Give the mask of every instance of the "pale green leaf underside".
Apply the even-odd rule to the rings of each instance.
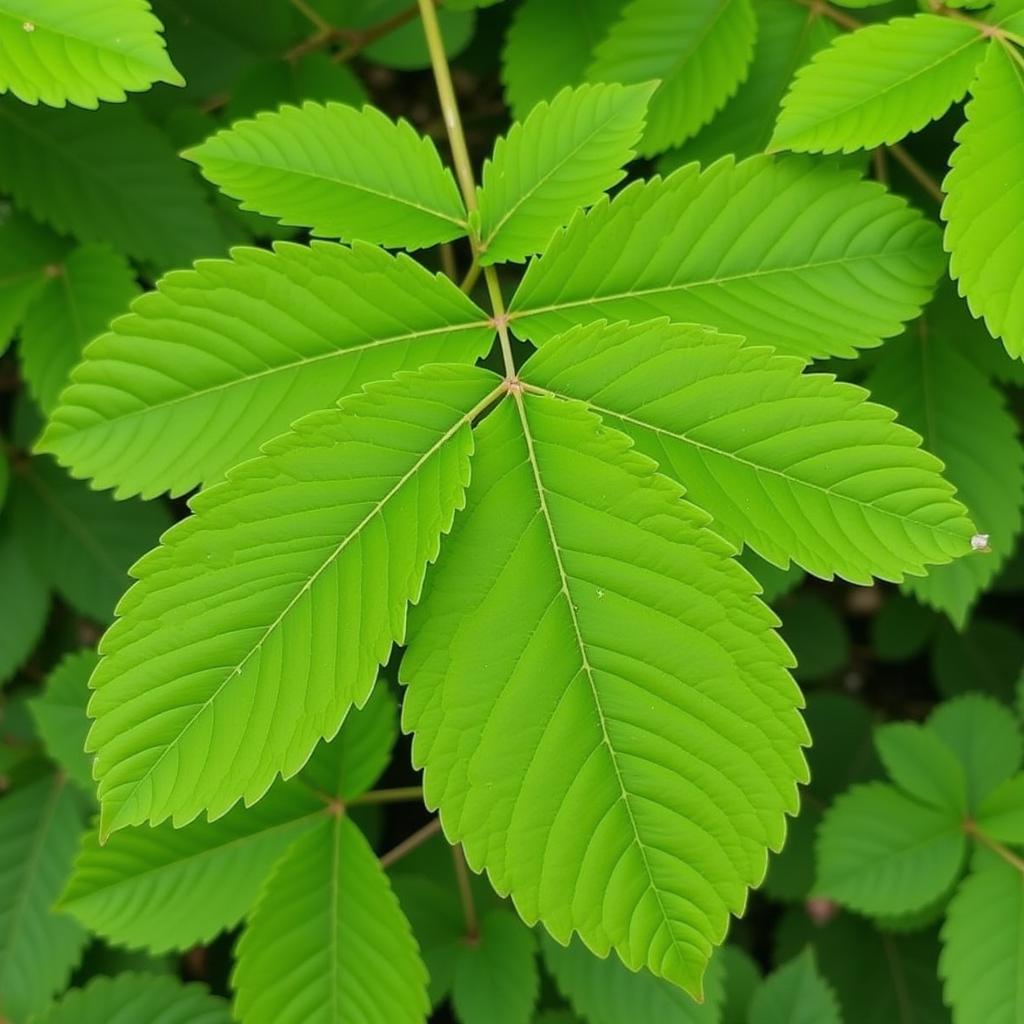
[[[609,424],[631,435],[640,448],[686,488],[689,498],[712,515],[716,529],[738,545],[745,544],[782,568],[793,560],[821,578],[841,577],[866,584],[874,576],[893,580],[969,552],[973,527],[940,474],[941,463],[918,447],[919,437],[895,423],[893,411],[864,401],[866,392],[827,375],[802,373],[802,362],[701,327],[655,321],[644,324],[590,324],[551,340],[522,367],[523,379],[556,394],[586,401]]]
[[[959,815],[922,805],[886,783],[870,783],[854,787],[837,799],[826,815],[817,837],[818,888],[821,893],[863,913],[881,915],[912,913],[939,899],[955,881],[965,856],[966,841]]]
[[[133,304],[133,310],[87,348],[41,442],[40,449],[51,452],[76,475],[91,477],[96,487],[117,487],[116,495],[180,493],[221,478],[228,467],[257,454],[261,443],[286,430],[301,415],[325,407],[369,382],[433,362],[471,362],[487,350],[494,334],[482,311],[445,278],[430,273],[405,256],[393,256],[361,242],[352,247],[317,241],[310,247],[280,242],[273,251],[236,249],[231,260],[203,261],[192,270],[173,272]]]
[[[302,418],[292,432],[264,445],[265,455],[234,468],[226,481],[192,499],[193,515],[174,527],[133,570],[138,580],[119,604],[119,618],[100,643],[104,657],[92,681],[90,749],[97,752],[95,771],[102,803],[102,832],[146,821],[185,824],[204,810],[215,819],[241,798],[249,805],[262,796],[278,773],[289,776],[300,770],[320,738],[333,736],[351,707],[365,704],[380,666],[404,636],[407,604],[418,598],[424,571],[463,500],[473,442],[469,422],[497,381],[490,373],[469,367],[446,365],[378,384],[330,409]]]
[[[766,978],[754,995],[749,1012],[749,1024],[843,1024],[836,996],[817,968],[813,952],[809,948]]]
[[[253,120],[239,121],[184,154],[199,164],[205,176],[227,194],[241,201],[242,208],[279,219],[282,223],[310,228],[315,235],[415,249],[460,237],[466,233],[466,212],[451,171],[444,167],[433,141],[418,134],[406,120],[392,121],[374,107],[354,108],[345,104],[305,102],[301,107],[283,106],[276,112],[262,112]]]
[[[525,921],[540,921],[563,943],[576,931],[601,956],[614,949],[633,970],[643,966],[697,994],[713,945],[723,940],[730,912],[741,912],[748,888],[763,877],[768,849],[782,845],[785,814],[796,811],[796,781],[805,778],[798,693],[786,670],[790,656],[772,630],[775,617],[755,599],[756,582],[729,557],[730,548],[705,527],[707,519],[620,434],[606,428],[580,404],[527,395],[505,401],[480,425],[466,512],[458,517],[421,607],[414,614],[401,676],[408,684],[403,725],[414,732],[414,762],[425,767],[425,800],[440,809],[447,836],[463,844],[471,866],[486,870],[499,893],[510,893]]]
[[[427,1014],[426,976],[413,935],[376,857],[356,826],[343,816],[326,821],[297,841],[274,869],[239,944],[233,980],[237,1015],[248,1024],[421,1024]]]
[[[176,830],[169,822],[153,828],[146,826],[118,831],[101,847],[95,830],[86,835],[59,905],[89,929],[114,943],[156,952],[183,950],[209,941],[218,933],[237,924],[250,909],[274,863],[297,837],[324,816],[324,803],[303,787],[290,782],[279,784],[251,808],[237,808],[215,822],[196,821]]]
[[[782,106],[770,147],[808,152],[847,152],[894,143],[937,118],[965,95],[984,52],[984,37],[968,23],[932,14],[920,14],[842,34],[798,72]]]
[[[719,1024],[724,994],[724,974],[720,956],[715,956],[710,962],[704,981],[704,1001],[700,1004],[674,986],[646,971],[632,972],[615,957],[598,958],[576,938],[565,948],[544,934],[541,945],[545,962],[559,990],[588,1024],[636,1024],[641,1021],[668,1022],[675,1024]]]
[[[160,24],[145,0],[8,0],[0,2],[0,93],[9,91],[23,101],[61,107],[67,102],[94,109],[100,101],[124,101],[127,93],[145,90],[158,81],[181,86],[185,81],[174,68],[166,52]]]
[[[646,130],[639,146],[641,155],[650,156],[681,143],[705,125],[733,94],[746,77],[752,56],[757,27],[751,0],[632,0],[597,48],[587,73],[589,80],[634,83],[660,80],[661,84],[650,101]]]
[[[512,329],[538,345],[573,325],[598,319],[640,321],[663,315],[680,322],[709,324],[806,359],[827,355],[849,356],[900,332],[902,323],[918,314],[943,266],[937,229],[897,197],[851,173],[827,169],[806,158],[755,157],[737,164],[725,158],[703,171],[689,164],[667,178],[632,184],[611,200],[575,217],[566,230],[556,235],[544,255],[532,261],[511,305]]]
[[[922,435],[924,447],[943,461],[947,479],[956,486],[959,499],[964,503],[979,531],[989,536],[990,552],[937,567],[925,577],[907,581],[906,587],[926,604],[945,612],[962,628],[973,605],[1013,551],[1021,525],[1021,507],[1024,500],[1024,455],[1015,421],[1005,408],[1005,397],[943,334],[935,320],[943,316],[941,306],[922,323],[922,329],[886,346],[865,385],[875,398],[900,410],[901,421]]]
[[[30,701],[31,711],[48,756],[87,793],[92,794],[91,757],[84,752],[84,745],[88,729],[86,706],[88,699],[88,680],[98,661],[97,653],[87,649],[65,656],[47,678],[43,693]],[[22,600],[19,593],[15,598],[15,602]]]
[[[195,983],[183,985],[175,979],[151,973],[137,974],[123,973],[112,978],[101,976],[93,978],[85,987],[72,989],[55,1005],[33,1020],[33,1024],[148,1024],[230,1024],[232,1019],[227,1001],[209,994],[205,986]]]
[[[943,947],[938,970],[944,982],[944,996],[959,1024],[1019,1024],[1024,998],[1024,875],[1013,867],[993,859],[992,863],[966,880],[951,901],[942,933]]]
[[[114,317],[122,313],[139,291],[134,272],[126,260],[106,245],[92,244],[76,248],[58,268],[27,312],[21,332],[19,350],[25,381],[44,414],[51,412],[86,344],[103,331]]]
[[[592,204],[624,177],[623,165],[631,159],[643,125],[645,111],[653,86],[598,85],[563,90],[549,103],[540,103],[523,123],[514,124],[507,136],[497,139],[492,157],[484,164],[478,201],[480,211],[481,263],[486,265],[504,261],[518,261],[543,250],[556,229],[564,226],[578,209]]]
[[[971,88],[972,98],[966,108],[966,122],[955,137],[957,142],[943,186],[947,194],[941,213],[946,222],[945,247],[950,253],[950,271],[975,316],[984,318],[990,333],[1001,338],[1010,356],[1024,357],[1024,266],[1019,255],[1024,251],[1024,54],[1012,47],[994,44],[990,49]]]
[[[81,825],[75,797],[65,782],[55,777],[38,781],[0,800],[0,1016],[18,1022],[46,1005],[54,993],[64,986],[88,938],[74,919],[50,910],[69,871]]]

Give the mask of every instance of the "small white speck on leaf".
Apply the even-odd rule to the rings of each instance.
[[[983,552],[991,552],[990,541],[990,535],[979,533],[972,536],[970,543],[972,551]]]
[[[33,22],[29,21],[25,21],[22,26],[24,31],[30,33],[35,31],[36,26]]]

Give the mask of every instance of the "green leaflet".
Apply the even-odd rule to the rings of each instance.
[[[278,242],[274,250],[235,249],[230,260],[202,261],[192,270],[171,273],[88,348],[39,446],[98,487],[116,486],[116,496],[185,493],[199,483],[219,480],[227,468],[258,453],[261,443],[287,429],[300,416],[323,407],[373,381],[432,362],[470,362],[487,350],[494,335],[483,312],[447,279],[429,273],[406,256],[394,256],[359,242],[352,248],[318,241],[310,247]]]
[[[938,969],[944,983],[944,995],[959,1024],[1017,1024],[1024,997],[1024,875],[1013,866],[995,860],[967,879],[952,900],[942,932],[943,946]]]
[[[785,814],[796,811],[795,783],[805,778],[798,693],[785,670],[789,656],[772,631],[773,617],[754,597],[756,582],[729,558],[730,548],[705,528],[705,516],[680,499],[680,489],[580,404],[527,395],[502,403],[479,427],[472,484],[422,604],[414,612],[401,677],[408,685],[402,724],[414,732],[413,761],[425,768],[425,800],[440,809],[447,837],[463,844],[471,867],[486,870],[499,893],[512,893],[520,914],[566,942],[574,930],[601,956],[614,949],[633,970],[643,966],[697,994],[712,947],[723,939],[730,912],[740,913],[747,888],[763,877],[767,849],[782,845]]]
[[[225,482],[192,498],[193,515],[165,533],[160,546],[134,567],[137,582],[121,601],[118,622],[104,635],[89,713],[95,720],[89,739],[102,806],[101,834],[141,822],[185,824],[205,809],[213,820],[242,798],[248,805],[262,797],[278,772],[289,777],[302,767],[319,738],[333,736],[351,706],[363,706],[393,643],[404,640],[407,604],[418,597],[423,575],[462,500],[473,443],[469,423],[487,402],[498,378],[479,369],[443,365],[372,386],[331,409],[302,418],[291,431],[264,446],[264,455],[234,468]],[[224,711],[247,707],[245,716]]]
[[[33,1020],[33,1024],[155,1024],[230,1024],[231,1016],[228,1002],[209,994],[204,986],[194,983],[183,985],[174,979],[148,973],[142,974],[123,973],[113,978],[99,976],[94,978],[83,988],[72,989],[55,1005]]]
[[[59,905],[91,931],[113,942],[158,953],[208,942],[218,933],[237,924],[250,909],[272,867],[291,844],[325,817],[325,803],[295,782],[280,783],[251,808],[236,808],[215,822],[195,821],[179,829],[169,825],[125,829],[113,834],[102,847],[94,830],[85,835],[70,878]]]
[[[644,324],[588,325],[549,340],[523,367],[523,379],[555,394],[585,401],[610,424],[628,433],[638,445],[686,488],[690,498],[713,516],[717,530],[739,545],[747,544],[761,556],[785,568],[791,558],[816,575],[868,582],[872,576],[897,580],[905,573],[920,574],[929,562],[945,562],[968,551],[973,528],[940,473],[941,463],[918,448],[919,437],[894,423],[891,410],[864,402],[865,392],[826,375],[801,373],[802,363],[701,327],[655,321]]]
[[[975,316],[983,318],[993,337],[1001,337],[1010,356],[1024,357],[1024,272],[1018,255],[1024,247],[1024,146],[1024,55],[1009,44],[992,44],[971,88],[972,98],[966,108],[966,122],[955,137],[958,144],[950,160],[950,171],[942,185],[947,195],[941,213],[946,222],[945,247],[950,254],[950,271]]]
[[[747,75],[754,48],[756,21],[750,0],[639,0],[631,0],[596,50],[587,73],[589,80],[632,83],[660,80],[660,85],[650,102],[646,130],[638,151],[648,157],[677,145],[697,132],[732,95]]]
[[[0,93],[9,91],[23,101],[61,107],[67,102],[95,109],[100,101],[124,101],[127,92],[145,90],[157,81],[183,86],[184,80],[170,62],[161,33],[161,26],[145,0],[89,0],[72,4],[58,0],[4,0],[0,5]]]
[[[919,14],[909,18],[898,18],[841,35],[798,71],[782,107],[770,145],[774,150],[787,149],[808,152],[848,152],[895,142],[941,116],[955,102],[963,98],[985,53],[985,37],[968,23],[932,14]]]
[[[808,360],[825,354],[848,356],[900,332],[902,323],[918,314],[943,266],[936,228],[878,185],[801,158],[776,159],[757,157],[739,163],[724,158],[701,173],[696,165],[686,165],[667,178],[634,183],[586,213],[577,214],[540,257],[532,261],[510,306],[512,330],[539,345],[571,326],[599,319],[642,321],[661,315],[680,322],[705,323]]]
[[[0,215],[0,353],[5,351],[11,338],[33,300],[46,288],[46,283],[64,252],[65,246],[59,238],[24,215],[8,212],[7,216]]]
[[[237,1015],[248,1024],[420,1024],[427,1014],[426,974],[410,929],[374,853],[353,823],[341,815],[328,819],[296,842],[274,870],[239,942],[233,982]]]
[[[566,17],[564,7],[549,0],[524,0],[515,8],[502,53],[502,78],[505,88],[505,98],[517,120],[523,120],[539,101],[553,98],[562,88],[582,83],[594,48],[618,17],[626,0],[576,0],[572,17]]]
[[[219,254],[227,245],[223,231],[200,186],[177,156],[169,140],[141,115],[136,107],[106,106],[93,112],[28,107],[8,99],[0,102],[0,187],[11,194],[17,206],[63,233],[70,233],[83,242],[106,243],[139,260],[149,260],[162,267],[184,264],[197,257]]]
[[[64,986],[87,940],[87,935],[70,917],[50,910],[70,867],[81,824],[75,796],[59,777],[43,778],[0,800],[0,1014],[13,1021],[22,1021],[31,1013],[44,1007],[56,991]]]
[[[818,970],[813,951],[809,948],[766,978],[754,995],[749,1012],[749,1024],[843,1024],[835,994]]]
[[[137,558],[153,546],[171,521],[167,510],[161,503],[115,502],[110,495],[92,491],[85,483],[72,479],[48,458],[36,458],[26,461],[10,497],[7,512],[15,532],[35,572],[81,613],[103,624],[112,620],[116,603],[129,582],[128,571]]]
[[[48,755],[60,768],[90,796],[95,791],[91,773],[92,759],[83,751],[88,730],[86,707],[88,699],[88,680],[98,661],[95,651],[86,649],[65,656],[47,678],[43,693],[29,702],[38,731]]]
[[[98,244],[78,247],[58,266],[28,310],[24,320],[19,348],[24,374],[30,390],[44,414],[52,411],[73,367],[79,362],[85,344],[105,330],[110,320],[122,312],[139,291],[134,273],[127,261],[107,246]]]
[[[48,586],[35,569],[29,558],[23,536],[15,530],[6,511],[0,519],[0,578],[5,596],[10,597],[0,618],[0,682],[4,682],[15,673],[35,647],[43,631],[50,604]]]
[[[1002,783],[982,801],[978,810],[976,822],[981,833],[997,841],[1015,844],[1024,844],[1024,775],[1017,775]]]
[[[224,193],[242,201],[242,208],[279,219],[282,223],[308,227],[317,235],[415,249],[460,237],[466,233],[466,213],[451,171],[444,167],[432,141],[418,134],[406,120],[394,122],[370,105],[359,110],[337,103],[321,104],[306,102],[300,107],[287,106],[235,124],[185,153]]]
[[[508,135],[497,140],[492,157],[485,162],[478,197],[480,213],[481,263],[485,265],[506,261],[520,261],[544,249],[555,230],[564,226],[578,209],[593,204],[626,174],[621,167],[633,157],[635,145],[641,133],[647,102],[654,88],[651,84],[627,87],[612,84],[584,86],[560,92],[551,102],[538,104],[524,122],[514,124]]]
[[[574,939],[564,948],[545,934],[541,944],[545,962],[559,989],[587,1024],[635,1024],[640,1021],[665,1022],[676,1024],[718,1024],[724,996],[724,974],[720,952],[711,961],[705,978],[704,1003],[696,1003],[691,997],[674,986],[644,971],[631,973],[616,957],[599,958],[589,951],[579,939]]]
[[[882,726],[875,732],[875,744],[886,771],[900,789],[931,807],[955,816],[963,816],[967,809],[967,784],[964,771],[956,755],[935,730],[909,722],[897,722]]]
[[[903,423],[922,434],[924,447],[944,462],[946,478],[953,484],[979,530],[988,536],[990,552],[934,569],[927,577],[907,581],[906,588],[926,604],[945,612],[962,629],[975,602],[996,576],[1016,544],[1021,525],[1021,507],[1024,502],[1024,455],[1014,418],[1006,411],[1004,395],[957,349],[944,331],[932,332],[931,325],[942,318],[945,305],[940,305],[907,337],[887,344],[865,385],[878,401],[897,406]]]
[[[539,993],[540,981],[536,960],[536,938],[515,913],[507,910],[493,910],[480,921],[480,934],[473,944],[460,943],[455,961],[451,999],[456,1018],[462,1024],[530,1024]]]
[[[658,170],[666,174],[691,161],[709,164],[730,153],[739,158],[761,153],[767,149],[782,100],[796,70],[833,39],[838,31],[834,23],[813,7],[796,4],[791,0],[752,0],[757,22],[757,40],[748,76],[735,95],[705,129],[678,149],[667,152],[658,162]]]
[[[884,915],[910,913],[921,909],[947,892],[959,875],[967,849],[961,817],[952,812],[934,809],[919,803],[885,783],[870,783],[853,787],[834,802],[818,832],[818,892],[862,913]]]

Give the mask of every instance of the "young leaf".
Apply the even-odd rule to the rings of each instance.
[[[134,1022],[149,1024],[230,1024],[231,1018],[228,1002],[210,994],[204,986],[196,983],[183,985],[174,978],[147,973],[143,974],[124,973],[114,977],[95,976],[84,988],[73,988],[57,1003],[33,1020],[33,1024],[128,1024]]]
[[[780,160],[757,156],[737,164],[726,158],[702,172],[690,164],[665,179],[635,183],[575,219],[530,266],[511,304],[512,327],[518,335],[540,344],[573,325],[599,319],[643,321],[661,315],[680,322],[706,323],[807,359],[825,355],[849,356],[901,331],[902,322],[917,316],[943,266],[936,228],[878,185],[799,157]]]
[[[1020,729],[1012,714],[999,702],[979,694],[970,694],[939,705],[929,718],[927,727],[939,737],[947,747],[953,751],[966,774],[969,811],[974,812],[989,793],[1019,770],[1023,755]]]
[[[936,809],[961,817],[967,810],[966,780],[964,771],[953,751],[943,741],[935,730],[909,722],[896,722],[882,726],[875,731],[875,745],[887,772],[895,784],[907,794]]]
[[[335,816],[300,838],[280,861],[268,881],[238,945],[234,982],[238,1017],[250,1024],[420,1024],[427,1014],[426,975],[410,930],[374,853],[354,824],[343,816]]]
[[[971,88],[972,98],[966,108],[966,122],[955,137],[957,142],[943,186],[947,194],[941,213],[946,222],[945,247],[950,253],[950,271],[975,316],[983,318],[993,337],[1001,337],[1009,355],[1024,358],[1024,271],[1018,256],[1024,245],[1024,189],[1021,185],[1024,157],[1024,56],[1010,45],[992,44]]]
[[[455,964],[451,999],[456,1018],[462,1024],[530,1024],[539,993],[540,981],[536,961],[536,940],[533,934],[514,913],[506,910],[494,910],[480,921],[480,933],[473,942],[460,944]]]
[[[1024,455],[1014,418],[1006,411],[1004,395],[943,336],[933,337],[928,325],[946,308],[941,305],[918,330],[886,346],[865,385],[879,402],[897,404],[902,421],[922,435],[925,448],[944,462],[946,475],[980,529],[989,537],[989,550],[981,557],[961,559],[932,571],[927,577],[908,581],[905,587],[926,604],[946,612],[957,626],[963,628],[973,604],[997,574],[1014,547],[1021,527],[1021,507],[1024,500]]]
[[[250,909],[272,867],[292,843],[325,817],[324,803],[302,786],[289,782],[277,785],[252,808],[237,808],[215,822],[197,821],[177,830],[168,823],[153,828],[145,827],[119,830],[101,847],[96,831],[86,834],[59,905],[90,930],[115,943],[144,948],[156,953],[208,942],[218,933],[237,924]]]
[[[473,443],[469,422],[486,405],[497,379],[481,369],[445,365],[376,385],[328,410],[298,420],[292,431],[263,446],[265,455],[236,467],[225,482],[192,498],[193,515],[165,534],[160,547],[134,566],[138,580],[119,605],[120,618],[101,641],[102,661],[92,681],[90,749],[97,752],[95,770],[102,807],[102,833],[143,821],[185,824],[205,809],[215,819],[243,797],[248,805],[263,796],[278,772],[289,777],[301,768],[320,738],[333,736],[351,707],[364,705],[393,643],[403,641],[407,604],[418,597],[424,573],[462,500]]]
[[[160,24],[145,0],[80,0],[72,5],[56,0],[6,0],[0,6],[0,93],[10,92],[29,104],[40,102],[61,108],[68,102],[87,108],[97,108],[99,101],[124,101],[128,92],[143,91],[158,81],[181,86],[185,81],[174,68],[166,52]]]
[[[506,98],[516,120],[523,121],[538,102],[552,99],[562,88],[582,83],[594,48],[618,17],[626,0],[576,0],[572,16],[567,16],[564,8],[547,0],[523,0],[513,14],[502,54],[502,76]]]
[[[184,493],[199,483],[219,480],[227,468],[257,454],[261,443],[286,430],[301,415],[324,407],[372,381],[435,361],[471,362],[486,351],[494,335],[484,313],[446,278],[433,275],[405,256],[393,256],[361,242],[352,248],[319,242],[310,247],[279,242],[274,252],[236,248],[230,261],[203,261],[192,270],[169,273],[154,291],[136,301],[131,315],[117,320],[109,333],[91,343],[38,448],[53,453],[79,476],[91,476],[96,487],[117,487],[116,496]]]
[[[135,107],[104,107],[95,112],[33,108],[3,100],[0,104],[0,187],[12,195],[16,205],[61,232],[73,234],[82,242],[108,243],[126,255],[173,267],[224,250],[227,240],[199,184],[179,160],[168,139],[145,119]]]
[[[754,995],[749,1014],[749,1024],[843,1024],[835,994],[818,970],[812,948],[808,949],[767,977]]]
[[[556,229],[564,226],[578,209],[592,204],[625,175],[622,166],[632,158],[653,85],[623,86],[611,84],[582,86],[561,91],[551,102],[538,104],[523,123],[515,123],[507,136],[497,139],[492,158],[485,162],[479,196],[482,265],[506,261],[518,261],[543,250]]]
[[[91,773],[92,759],[83,751],[88,729],[86,710],[88,696],[88,680],[99,659],[94,651],[87,649],[65,656],[47,678],[43,693],[29,702],[35,723],[48,755],[69,777],[91,795],[95,791]]]
[[[4,352],[12,336],[33,300],[44,290],[65,249],[64,242],[47,229],[35,223],[28,217],[8,211],[6,216],[0,215],[0,353]]]
[[[901,914],[919,910],[949,890],[959,873],[966,851],[966,841],[959,815],[924,806],[885,783],[870,783],[854,787],[832,804],[818,833],[818,888],[821,893],[866,914]]]
[[[359,110],[337,103],[322,105],[308,101],[300,107],[286,106],[223,130],[183,155],[199,164],[205,176],[227,194],[243,202],[241,208],[279,219],[282,223],[310,228],[315,235],[415,249],[460,237],[466,233],[466,213],[452,173],[443,166],[433,141],[418,134],[406,120],[394,122],[370,105]]]
[[[984,55],[985,37],[967,22],[925,13],[868,26],[840,36],[798,71],[782,107],[770,146],[774,150],[788,149],[806,152],[848,152],[896,142],[941,116],[954,103],[963,98]]]
[[[112,619],[116,603],[129,582],[128,569],[145,551],[152,547],[171,521],[167,511],[160,503],[116,502],[108,495],[91,490],[82,482],[73,480],[48,458],[34,458],[25,464],[11,495],[9,513],[13,526],[38,574],[82,614],[104,624]]]
[[[706,528],[707,519],[618,432],[603,427],[581,404],[528,395],[504,402],[479,426],[472,484],[422,604],[414,612],[401,677],[408,684],[403,725],[414,732],[413,761],[423,767],[427,804],[440,807],[446,835],[463,846],[474,870],[486,869],[498,893],[511,893],[528,924],[539,919],[563,943],[576,931],[601,956],[614,949],[634,971],[643,966],[696,994],[712,948],[765,870],[767,848],[778,849],[784,836],[784,816],[796,808],[795,782],[805,778],[798,693],[787,672],[788,654],[772,631],[773,615],[754,598],[756,582],[730,558],[730,548]]]
[[[50,603],[49,587],[36,570],[29,558],[24,537],[11,521],[10,513],[5,513],[0,520],[0,578],[6,599],[4,611],[0,618],[0,684],[13,675],[36,646],[45,626]]]
[[[704,1002],[698,1003],[674,986],[646,971],[631,972],[616,957],[598,958],[576,938],[565,948],[544,934],[541,944],[545,962],[558,988],[587,1024],[635,1024],[640,1021],[669,1022],[676,1024],[718,1024],[724,995],[724,980],[720,953],[711,960],[705,979]]]
[[[106,328],[109,321],[122,312],[139,291],[133,271],[127,261],[107,246],[98,244],[78,247],[59,265],[29,309],[24,319],[19,350],[26,382],[42,411],[48,413],[53,409],[74,365],[80,360],[83,347]]]
[[[959,1022],[966,1024],[1013,1024],[1019,1019],[1024,989],[1024,876],[1016,867],[995,860],[967,879],[951,901],[942,935],[943,947],[938,970],[944,982],[944,996]]]
[[[738,545],[746,544],[771,562],[785,568],[791,558],[814,574],[868,583],[873,575],[892,580],[969,552],[973,527],[940,474],[941,463],[918,448],[919,437],[894,423],[891,410],[865,402],[866,392],[827,375],[803,374],[801,362],[702,327],[653,321],[645,324],[591,324],[550,340],[522,368],[523,379],[557,395],[586,401],[605,421],[634,437],[638,447],[684,485],[691,499],[714,517],[716,530]]]
[[[745,79],[753,53],[757,26],[750,0],[689,0],[685,4],[672,0],[632,0],[597,48],[587,74],[590,81],[619,81],[627,83],[662,81],[649,105],[647,127],[639,147],[640,154],[648,157],[678,144],[698,131],[723,106]]]
[[[40,780],[0,800],[0,1016],[18,1022],[45,1006],[56,991],[64,986],[87,940],[86,934],[71,917],[50,910],[69,870],[81,824],[75,796],[63,780],[53,777]]]

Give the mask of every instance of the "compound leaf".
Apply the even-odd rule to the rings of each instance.
[[[101,847],[96,831],[86,834],[59,906],[88,928],[115,943],[145,948],[155,953],[186,948],[211,940],[219,931],[235,926],[250,909],[272,867],[293,841],[324,817],[324,803],[305,788],[292,782],[278,784],[252,808],[237,808],[215,822],[196,821],[178,830],[169,824],[120,830]]]
[[[943,979],[945,1000],[953,1009],[955,1020],[964,1024],[1017,1024],[1024,997],[1024,875],[1013,866],[994,860],[964,882],[950,903],[942,933],[943,947],[939,962],[939,973]]]
[[[287,106],[232,125],[183,154],[200,165],[204,176],[233,198],[241,200],[242,208],[279,219],[283,224],[309,227],[315,235],[415,249],[460,237],[466,233],[466,212],[452,173],[444,167],[433,141],[418,134],[406,120],[394,122],[370,105],[358,110],[345,104],[305,102],[301,107]]]
[[[97,108],[99,101],[124,101],[127,93],[145,90],[158,81],[183,86],[184,80],[171,64],[161,33],[161,25],[145,0],[78,0],[70,5],[64,0],[4,0],[0,5],[0,93],[10,92],[23,101],[63,107],[67,101],[85,108]]]
[[[924,806],[885,783],[870,783],[856,786],[838,798],[826,814],[818,833],[818,888],[821,893],[863,913],[881,915],[903,914],[919,910],[948,892],[961,868],[967,846],[961,820],[955,813]]]
[[[753,997],[749,1013],[749,1024],[843,1024],[835,993],[819,972],[812,949],[808,947],[805,951],[774,972],[763,981]]]
[[[140,1024],[143,1020],[147,1024],[230,1024],[232,1018],[227,1001],[210,994],[204,986],[196,983],[182,984],[172,977],[149,973],[122,973],[113,978],[101,976],[93,978],[84,988],[70,989],[60,1001],[33,1020],[32,1024]]]
[[[941,463],[918,448],[918,436],[894,423],[892,410],[865,402],[866,392],[827,375],[802,373],[803,363],[699,326],[652,321],[645,324],[590,324],[551,340],[522,367],[523,380],[557,394],[585,401],[610,424],[625,431],[715,519],[716,530],[738,545],[746,544],[782,568],[792,559],[817,575],[869,582],[872,575],[893,580],[969,551],[973,528],[940,473]]]
[[[984,55],[985,37],[969,23],[926,13],[900,18],[841,35],[799,70],[784,100],[770,147],[808,152],[848,152],[893,143],[933,121],[964,96]]]
[[[242,797],[248,805],[263,796],[278,772],[289,777],[301,768],[320,738],[334,736],[351,706],[361,707],[369,697],[379,667],[404,636],[407,603],[418,598],[424,572],[463,499],[473,442],[469,422],[486,404],[498,378],[472,367],[440,366],[371,386],[333,408],[299,419],[292,431],[264,445],[264,455],[234,468],[225,482],[192,498],[193,515],[165,533],[161,545],[133,567],[138,580],[119,604],[119,619],[101,640],[102,661],[92,681],[90,749],[97,752],[95,768],[102,808],[101,834],[143,821],[185,824],[205,809],[215,819]]]
[[[421,1024],[427,1013],[426,974],[409,926],[373,852],[355,825],[343,816],[335,816],[306,834],[293,845],[269,878],[237,948],[237,962],[233,978],[238,1016],[249,1024]]]
[[[578,209],[592,204],[625,175],[621,167],[631,159],[643,125],[644,115],[653,85],[626,86],[597,84],[562,90],[550,103],[541,102],[522,123],[514,124],[507,136],[497,139],[492,158],[485,162],[479,196],[482,265],[505,261],[520,261],[542,250],[556,229],[564,226]]]
[[[980,557],[965,558],[935,569],[925,577],[908,581],[906,587],[923,602],[946,613],[961,628],[979,596],[993,580],[1014,548],[1021,525],[1021,507],[1024,500],[1024,455],[1015,420],[1006,410],[1004,397],[997,387],[944,337],[933,337],[928,328],[931,318],[903,338],[886,345],[865,385],[879,402],[897,405],[902,421],[922,435],[924,447],[943,461],[946,474],[980,530],[989,537],[989,551]],[[941,316],[941,305],[934,315]]]
[[[43,412],[48,413],[53,409],[73,367],[79,361],[84,345],[105,330],[110,320],[122,312],[139,291],[133,270],[124,258],[105,245],[94,244],[78,247],[58,266],[26,314],[21,332],[20,353],[24,375],[29,388]]]
[[[663,315],[680,322],[705,323],[807,359],[825,355],[849,356],[901,331],[902,322],[917,316],[943,266],[937,229],[880,186],[798,157],[777,160],[757,156],[737,164],[725,158],[703,171],[689,164],[666,178],[631,184],[610,201],[602,200],[559,233],[542,256],[532,261],[511,305],[513,331],[539,345],[573,325],[599,319],[641,321]]]
[[[413,620],[400,676],[408,684],[403,725],[414,732],[413,761],[423,767],[427,805],[439,808],[447,837],[463,844],[470,866],[486,870],[499,894],[510,893],[528,924],[539,920],[564,944],[575,930],[599,956],[613,949],[634,971],[643,966],[696,994],[714,944],[723,940],[730,912],[740,913],[748,888],[763,878],[768,848],[778,849],[796,802],[795,782],[806,777],[798,693],[786,670],[791,660],[772,628],[777,620],[755,597],[757,583],[729,557],[732,549],[706,528],[707,519],[618,432],[605,427],[580,404],[527,394],[505,401],[481,424],[468,499]]]
[[[992,336],[1001,337],[1009,355],[1024,358],[1024,270],[1018,255],[1024,248],[1024,95],[1024,57],[1011,47],[992,44],[971,88],[972,98],[966,108],[966,120],[956,137],[957,142],[943,186],[947,194],[941,213],[946,223],[945,246],[950,255],[950,270],[975,317],[983,317]]]
[[[598,46],[588,72],[589,80],[634,83],[660,80],[661,84],[650,101],[646,129],[638,151],[648,157],[681,143],[705,125],[735,92],[746,77],[753,54],[757,25],[750,0],[689,0],[684,4],[671,0],[632,0],[623,10],[621,16]]]
[[[274,250],[235,249],[231,260],[203,261],[192,270],[172,272],[88,348],[39,445],[98,487],[117,486],[116,496],[184,493],[199,483],[216,481],[231,466],[258,453],[260,443],[287,429],[301,415],[322,408],[371,381],[432,362],[471,362],[488,348],[494,333],[483,312],[447,279],[429,273],[413,261],[360,243],[351,248],[318,241],[310,247],[281,242]]]
[[[61,778],[55,777],[40,780],[0,800],[0,1015],[18,1022],[46,1005],[54,993],[64,986],[88,938],[73,918],[50,910],[70,868],[81,824],[75,795]]]
[[[70,233],[83,242],[107,243],[125,254],[164,267],[187,263],[199,256],[210,256],[227,248],[224,232],[200,185],[177,155],[169,140],[132,106],[105,106],[94,112],[29,107],[9,101],[0,101],[0,188],[11,194],[16,205],[63,233]]]

